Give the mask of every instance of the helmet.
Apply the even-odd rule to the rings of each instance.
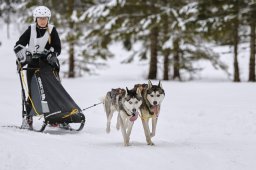
[[[51,12],[47,7],[43,6],[39,6],[35,8],[33,12],[33,17],[35,22],[36,20],[36,18],[41,17],[48,17],[48,20],[50,20],[51,14]]]

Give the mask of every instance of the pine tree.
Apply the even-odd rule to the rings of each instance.
[[[104,5],[93,7],[88,14],[90,22],[94,21],[100,25],[91,31],[90,36],[96,39],[94,47],[103,49],[97,42],[101,40],[100,35],[105,34],[107,44],[116,41],[123,41],[124,46],[129,50],[133,49],[133,44],[139,41],[142,45],[142,48],[134,53],[127,61],[131,61],[136,56],[143,58],[148,58],[148,53],[150,57],[149,62],[149,68],[148,79],[157,79],[157,74],[159,58],[164,56],[164,79],[169,79],[169,69],[170,63],[173,68],[173,78],[175,79],[182,80],[180,71],[185,71],[192,75],[201,68],[194,68],[193,62],[203,59],[211,60],[214,65],[219,65],[219,68],[226,69],[223,63],[217,62],[218,57],[211,51],[199,42],[199,35],[196,35],[196,30],[200,28],[200,25],[196,23],[196,11],[197,4],[193,1],[186,0],[178,1],[174,1],[158,0],[153,3],[140,0],[132,0],[128,1],[113,1]],[[207,55],[201,57],[195,55],[203,53],[204,50]],[[191,46],[195,49],[190,48]]]
[[[238,56],[238,48],[240,40],[240,36],[242,28],[241,26],[243,19],[241,16],[241,9],[245,8],[247,4],[244,0],[221,1],[216,1],[212,0],[208,1],[199,0],[199,19],[205,21],[204,24],[206,29],[206,33],[208,37],[212,37],[216,42],[232,45],[234,50],[233,52],[234,56],[234,61],[233,68],[234,66],[233,81],[236,82],[240,82],[240,74]]]
[[[81,72],[79,71],[80,69],[85,70],[80,64],[80,60],[78,60],[78,56],[83,54],[78,53],[79,50],[76,50],[81,43],[81,39],[84,35],[83,30],[84,32],[84,26],[82,26],[83,22],[83,18],[81,18],[83,11],[87,10],[88,6],[92,4],[92,1],[73,0],[63,1],[57,0],[53,0],[50,2],[52,6],[58,6],[58,8],[54,8],[55,13],[55,17],[56,25],[58,25],[61,32],[65,35],[64,39],[64,43],[67,44],[69,57],[68,58],[68,71],[67,75],[69,78],[73,78],[79,76],[80,76]]]
[[[12,21],[11,22],[11,17],[15,14],[18,9],[18,7],[17,6],[25,2],[23,1],[25,0],[19,0],[21,1],[15,0],[3,0],[0,4],[1,4],[0,7],[0,16],[3,20],[5,24],[6,22],[7,28],[7,37],[9,40],[10,36],[10,25]]]
[[[128,61],[132,61],[134,56],[140,56],[143,58],[147,57],[147,53],[150,52],[150,64],[148,78],[152,79],[156,79],[157,71],[157,51],[158,47],[157,42],[157,28],[154,24],[155,16],[151,12],[158,9],[155,7],[155,3],[148,2],[140,0],[132,0],[128,1],[116,1],[116,3],[111,2],[110,4],[106,4],[104,7],[105,10],[101,13],[108,13],[108,15],[104,16],[103,15],[98,18],[97,21],[101,26],[96,30],[94,29],[93,33],[97,33],[99,35],[103,34],[102,32],[103,30],[109,41],[106,41],[108,44],[115,41],[122,41],[125,47],[129,50],[131,50],[136,42],[142,42],[143,45],[145,45],[143,49],[134,53]],[[106,25],[110,27],[106,28]]]
[[[242,14],[243,12],[243,18],[245,18],[245,24],[249,26],[250,28],[250,36],[249,34],[250,40],[250,53],[249,68],[249,72],[248,81],[253,82],[255,82],[256,80],[255,71],[255,52],[256,54],[255,47],[255,40],[256,36],[255,34],[255,30],[256,24],[255,26],[256,18],[256,3],[249,0],[248,0],[247,4],[247,8],[243,9]]]

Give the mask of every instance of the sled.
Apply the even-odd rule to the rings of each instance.
[[[56,67],[51,66],[46,59],[47,54],[44,53],[40,54],[35,54],[32,56],[32,60],[38,62],[39,68],[23,68],[23,65],[17,61],[18,71],[21,84],[22,94],[22,117],[23,119],[21,127],[23,129],[29,129],[38,132],[43,132],[48,125],[53,126],[58,126],[64,129],[74,131],[79,131],[83,129],[85,122],[85,117],[80,108],[74,101],[61,84]],[[29,70],[34,72],[31,80],[30,89],[30,93],[28,90],[27,82],[24,75],[24,72]]]

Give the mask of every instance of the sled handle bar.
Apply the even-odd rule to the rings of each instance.
[[[30,52],[31,56],[32,61],[33,59],[37,59],[46,58],[46,57],[49,53],[49,51],[45,50],[45,51],[41,53],[37,53],[31,54]],[[19,65],[21,66],[17,68],[18,72],[21,70],[21,67],[25,66],[21,63],[20,63],[18,59],[16,61],[17,66],[18,65]],[[36,70],[40,68],[38,68],[22,68],[22,70]]]
[[[36,70],[40,68],[38,68],[23,68],[23,70]]]
[[[36,53],[32,54],[32,59],[46,58],[49,53],[50,52],[46,52],[46,51],[42,53]]]

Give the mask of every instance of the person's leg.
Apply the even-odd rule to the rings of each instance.
[[[26,107],[27,117],[26,115],[27,122],[30,128],[32,128],[33,120],[32,115],[30,114],[32,107],[31,100],[30,102],[29,96],[26,101]],[[27,79],[28,94],[31,98],[31,84],[32,78],[34,74],[34,70],[27,70],[27,75],[26,73]]]
[[[34,73],[34,71],[32,70],[27,70],[27,75],[26,73],[27,79],[27,84],[28,90],[28,94],[31,98],[31,83],[32,77]],[[26,103],[27,114],[29,114],[31,110],[32,106],[31,108],[31,102],[29,98],[27,98]]]

